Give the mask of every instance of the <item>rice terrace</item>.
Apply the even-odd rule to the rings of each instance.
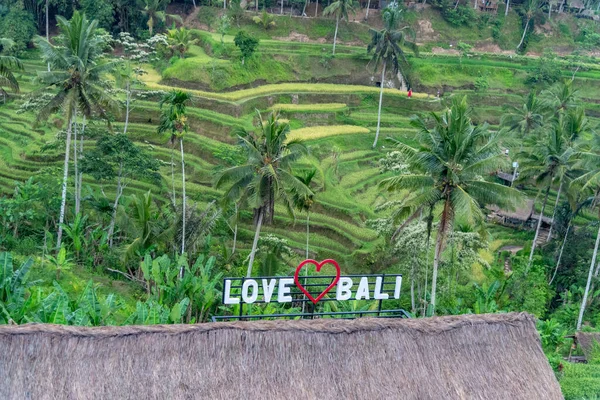
[[[547,0],[393,0],[0,0],[0,399],[529,399],[600,399],[600,0]]]

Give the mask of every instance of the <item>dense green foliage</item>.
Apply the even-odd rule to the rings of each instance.
[[[0,1],[0,87],[7,89],[0,108],[0,323],[48,322],[78,325],[192,323],[240,311],[220,306],[223,276],[290,275],[301,258],[337,258],[345,273],[402,273],[407,278],[399,305],[415,315],[527,311],[538,317],[542,345],[563,384],[566,399],[595,395],[598,368],[573,366],[562,361],[571,343],[564,334],[600,327],[600,295],[597,262],[599,162],[598,137],[600,74],[593,51],[598,49],[598,22],[573,18],[540,2],[515,3],[505,16],[502,4],[497,15],[473,10],[473,3],[437,2],[419,12],[395,4],[364,22],[353,21],[355,4],[341,0],[327,6],[329,18],[301,18],[271,14],[267,3],[260,14],[244,11],[240,2],[199,4],[195,14],[191,2],[108,0],[50,1],[51,40],[33,36],[45,33],[43,3]],[[508,226],[497,222],[489,210],[523,204],[533,200],[533,218]],[[260,314],[295,312],[297,308],[274,304],[249,308],[249,312]],[[496,171],[512,173],[512,161],[520,162],[512,189],[495,176]],[[326,306],[351,310],[370,307],[364,302]],[[539,58],[515,54],[517,47],[521,53],[552,49]],[[407,79],[415,92],[410,99],[399,89]],[[300,13],[303,4],[289,4],[288,13]],[[412,30],[421,51],[413,53]],[[371,144],[382,133],[379,148]],[[547,217],[543,227],[536,215]]]

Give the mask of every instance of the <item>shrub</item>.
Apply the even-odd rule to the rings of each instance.
[[[81,0],[80,5],[82,10],[90,20],[94,20],[94,19],[98,21],[98,26],[106,29],[110,31],[114,23],[114,17],[113,8],[112,4],[108,1],[104,0]]]
[[[256,50],[260,41],[249,34],[245,31],[241,30],[235,35],[234,41],[235,45],[239,48],[242,54],[242,64],[244,64],[245,60],[251,57]]]
[[[560,65],[557,61],[555,55],[551,54],[544,54],[544,56],[539,59],[538,64],[528,75],[525,82],[528,84],[540,84],[538,83],[552,84],[561,79],[561,72]]]
[[[15,43],[13,47],[8,51],[12,54],[17,55],[24,51],[37,31],[32,15],[24,10],[20,10],[12,7],[6,15],[0,16],[0,37],[12,39]]]

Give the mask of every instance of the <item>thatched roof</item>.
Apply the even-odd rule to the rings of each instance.
[[[514,178],[514,174],[500,171],[497,173],[498,178],[508,182],[513,182]]]
[[[600,332],[577,332],[576,337],[577,342],[581,348],[585,356],[586,360],[590,361],[593,355],[594,346],[600,346]]]
[[[562,399],[560,388],[541,348],[533,317],[526,314],[510,314],[453,316],[422,319],[381,319],[272,321],[215,323],[191,325],[139,326],[89,328],[37,324],[0,327],[0,399],[342,399],[524,399]]]
[[[521,204],[517,209],[512,211],[500,209],[499,207],[495,206],[488,206],[489,209],[495,213],[500,216],[525,222],[532,216],[534,208],[534,200],[529,199]]]

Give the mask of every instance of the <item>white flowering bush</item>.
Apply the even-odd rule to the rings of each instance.
[[[385,157],[379,160],[379,167],[381,173],[389,172],[393,172],[399,174],[405,174],[410,172],[404,156],[400,151],[392,151],[387,153]]]

